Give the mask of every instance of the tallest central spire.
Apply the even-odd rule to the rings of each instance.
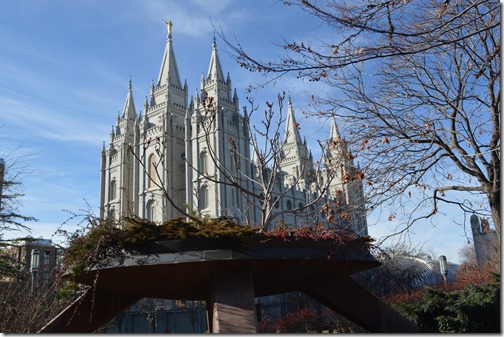
[[[168,33],[166,46],[157,82],[157,86],[163,85],[168,83],[179,88],[182,88],[177,64],[172,44],[172,24],[171,20],[163,20],[167,26]]]

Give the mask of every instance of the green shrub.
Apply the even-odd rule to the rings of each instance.
[[[433,333],[500,333],[500,275],[495,275],[494,282],[485,284],[469,285],[464,289],[446,292],[430,287],[425,289],[423,297],[413,302],[409,301],[396,304],[397,309],[419,327],[422,332]]]

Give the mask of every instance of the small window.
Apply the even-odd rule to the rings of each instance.
[[[155,220],[155,207],[154,202],[153,200],[149,200],[147,203],[146,208],[146,220],[154,222]]]
[[[149,155],[148,164],[148,172],[147,170],[148,175],[147,180],[148,178],[148,188],[155,186],[156,182],[157,173],[156,158],[154,154]]]
[[[207,154],[206,151],[204,151],[200,153],[199,172],[200,170],[201,174],[207,174],[208,172],[207,158]]]
[[[115,200],[117,196],[116,190],[117,192],[117,185],[116,180],[114,177],[110,183],[109,200],[110,201]]]
[[[293,209],[292,208],[292,203],[289,199],[286,203],[288,211],[289,210]]]
[[[200,210],[204,209],[208,207],[208,186],[204,185],[200,188],[199,199],[199,206]]]
[[[50,258],[51,252],[49,251],[44,251],[43,262],[44,266],[47,266],[47,268],[50,264]]]
[[[108,215],[108,219],[110,220],[114,220],[115,218],[115,211],[114,207],[113,207],[109,209]]]

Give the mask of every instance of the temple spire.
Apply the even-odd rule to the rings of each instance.
[[[168,37],[164,54],[158,78],[157,85],[158,86],[164,85],[168,82],[170,86],[175,86],[182,89],[182,84],[180,79],[179,72],[172,43],[172,25],[171,21],[163,21],[167,24],[168,32]]]
[[[335,118],[334,117],[332,118],[330,136],[330,140],[338,140],[341,138],[336,122]]]
[[[301,144],[302,142],[299,130],[299,123],[297,123],[294,114],[290,97],[289,96],[288,103],[288,108],[286,125],[285,132],[286,142],[289,143]]]
[[[136,111],[133,97],[132,88],[132,82],[130,77],[130,79],[128,88],[128,92],[123,112],[122,118],[132,119],[132,120],[136,119]]]
[[[224,77],[221,64],[219,58],[217,48],[216,39],[214,35],[214,37],[212,47],[212,53],[207,75],[207,80],[215,78],[219,81],[225,81]]]
[[[146,113],[149,107],[148,100],[147,96],[145,96],[144,105],[144,110]]]

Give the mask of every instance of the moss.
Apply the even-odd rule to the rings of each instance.
[[[249,237],[253,235],[258,233],[258,229],[248,226],[240,225],[228,219],[221,220],[217,219],[213,219],[203,224],[197,234],[197,237],[212,238],[240,238]]]

